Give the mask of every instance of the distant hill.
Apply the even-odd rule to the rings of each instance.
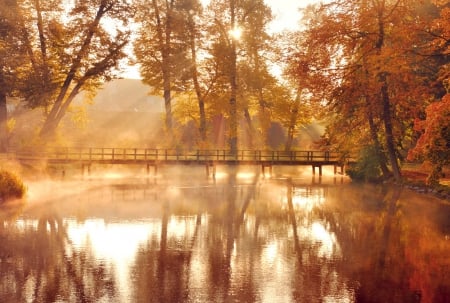
[[[164,113],[164,102],[162,97],[149,95],[150,87],[142,83],[141,80],[133,79],[116,79],[105,84],[103,88],[96,95],[93,103],[88,109],[89,111],[140,112]]]
[[[141,80],[133,79],[117,79],[105,84],[95,97],[92,105],[87,106],[87,127],[81,130],[73,129],[72,133],[74,138],[72,140],[82,145],[99,146],[148,146],[152,147],[157,145],[156,139],[160,134],[165,111],[163,98],[149,95],[150,87],[143,84]]]
[[[73,110],[66,115],[58,129],[61,144],[96,147],[159,147],[165,145],[164,122],[165,114],[164,101],[162,97],[148,95],[151,88],[136,79],[117,79],[105,84],[103,88],[99,90],[92,103],[88,105],[82,103],[82,95],[75,100]],[[42,123],[43,115],[42,110],[31,111],[18,105],[18,100],[9,100],[8,112],[17,121],[10,141],[12,145],[20,146],[30,144],[32,137],[36,137]],[[324,130],[320,123],[314,123],[301,128],[296,138],[294,146],[302,148],[314,148],[314,144],[320,137]],[[218,148],[226,148],[226,121],[210,121],[208,126],[211,127],[211,142],[216,142]],[[286,130],[280,126],[278,130],[270,134],[271,138],[276,140],[270,144],[272,148],[282,148],[286,139]],[[186,142],[193,142],[197,130],[194,124],[190,124],[189,128],[179,130]],[[241,142],[245,142],[245,138],[241,138]]]

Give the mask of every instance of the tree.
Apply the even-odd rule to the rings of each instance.
[[[67,16],[70,22],[50,20],[48,24],[46,33],[39,31],[39,41],[41,45],[40,53],[44,69],[43,78],[47,81],[46,68],[51,75],[51,83],[57,82],[54,92],[54,98],[40,133],[44,137],[53,134],[74,98],[84,89],[96,89],[103,81],[107,81],[114,77],[113,70],[119,66],[120,60],[126,57],[124,49],[130,40],[130,31],[121,29],[126,28],[129,19],[133,14],[132,6],[127,0],[118,1],[110,0],[82,0],[75,3]],[[35,0],[35,9],[38,16],[42,13],[39,4],[39,0]],[[44,44],[48,44],[50,56],[46,57]],[[48,66],[46,60],[52,60],[52,66]],[[56,64],[56,59],[66,64]],[[115,28],[112,24],[116,24]]]
[[[387,159],[396,181],[401,177],[399,162],[402,152],[402,146],[406,145],[414,116],[420,113],[424,106],[423,101],[430,97],[430,93],[422,75],[418,73],[419,61],[416,52],[421,43],[420,38],[422,19],[416,16],[418,3],[404,0],[390,1],[361,0],[347,1],[338,0],[309,10],[306,30],[302,33],[305,37],[303,46],[306,51],[300,52],[294,58],[291,70],[293,75],[304,75],[306,70],[314,100],[325,110],[332,114],[332,119],[328,127],[328,135],[332,136],[331,140],[345,142],[345,138],[349,136],[362,147],[365,142],[373,142],[383,172],[387,175],[387,169],[383,164]]]
[[[1,0],[0,3],[0,152],[5,152],[8,147],[8,130],[7,123],[8,119],[7,106],[7,96],[14,96],[16,79],[15,75],[19,67],[24,64],[23,60],[24,50],[20,42],[21,33],[19,24],[20,18],[16,1],[12,0]]]
[[[270,38],[266,31],[266,25],[272,18],[270,10],[263,1],[255,1],[215,0],[210,3],[208,10],[210,20],[208,29],[211,39],[210,53],[218,69],[220,77],[214,91],[223,100],[227,99],[227,103],[221,106],[228,121],[229,145],[231,151],[235,153],[239,145],[238,143],[240,118],[242,112],[247,126],[249,137],[249,146],[253,145],[253,139],[256,128],[252,120],[254,103],[259,104],[260,109],[268,104],[264,89],[273,80],[268,71],[265,55],[268,51]],[[265,122],[265,127],[267,130],[269,123]],[[264,115],[268,116],[267,109]]]
[[[441,101],[431,103],[426,109],[426,120],[415,120],[415,130],[421,132],[421,136],[419,138],[415,147],[409,151],[408,158],[410,160],[420,158],[431,161],[432,169],[427,179],[428,184],[439,184],[439,179],[442,175],[442,168],[450,163],[450,94],[446,94]]]
[[[435,19],[427,29],[428,33],[433,37],[429,44],[429,57],[438,58],[440,63],[435,77],[436,81],[434,86],[438,86],[436,82],[442,85],[442,87],[446,92],[442,99],[432,103],[427,106],[425,119],[416,119],[414,125],[415,130],[420,132],[420,136],[414,148],[409,151],[408,156],[408,160],[421,159],[430,161],[432,165],[432,170],[427,179],[427,184],[437,184],[442,174],[442,168],[450,163],[450,93],[449,95],[450,85],[449,79],[450,73],[450,58],[449,54],[450,48],[450,1],[436,1],[440,8],[440,16]],[[439,98],[439,93],[440,89],[437,89],[436,97]]]
[[[205,144],[207,140],[206,118],[205,105],[205,100],[206,94],[202,88],[199,78],[198,61],[198,56],[197,52],[198,46],[198,41],[201,41],[201,36],[198,23],[195,20],[195,13],[200,14],[202,7],[198,1],[192,1],[186,8],[187,21],[189,38],[189,43],[191,54],[191,75],[194,88],[197,98],[198,102],[199,118],[199,132],[202,143]]]
[[[188,24],[185,15],[185,6],[190,6],[191,0],[173,0],[169,1],[153,0],[151,2],[145,1],[138,2],[138,13],[135,20],[140,24],[136,41],[134,47],[137,59],[141,66],[141,74],[143,78],[143,82],[151,86],[154,92],[162,92],[164,98],[166,115],[165,123],[167,131],[171,134],[173,125],[172,108],[172,95],[174,91],[181,91],[185,86],[184,82],[188,80],[190,71],[189,64],[190,63],[188,53],[189,49],[189,45],[185,29]]]
[[[132,13],[132,6],[125,0],[118,1],[110,0],[82,0],[74,2],[73,5],[63,5],[63,1],[59,0],[43,1],[39,0],[29,1],[18,1],[21,32],[21,44],[26,50],[28,64],[16,75],[20,85],[19,90],[20,94],[31,108],[41,107],[45,108],[45,120],[40,132],[41,137],[46,138],[53,136],[60,122],[66,113],[72,101],[83,90],[95,90],[104,82],[114,77],[114,71],[119,65],[120,60],[125,57],[124,48],[130,38],[130,32],[121,30],[125,28]]]

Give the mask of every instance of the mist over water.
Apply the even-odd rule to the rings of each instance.
[[[76,169],[66,171],[63,176],[58,170],[47,181],[28,181],[28,195],[25,200],[0,209],[0,302],[448,302],[450,297],[450,205],[434,198],[395,188],[351,184],[347,178],[326,170],[321,178],[311,175],[311,170],[292,167],[275,167],[271,175],[255,166],[243,167],[218,166],[215,177],[207,176],[204,166],[165,166],[149,173],[140,167],[92,167],[89,173]]]

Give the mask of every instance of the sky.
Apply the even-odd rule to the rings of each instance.
[[[270,6],[275,17],[275,19],[272,23],[270,30],[273,32],[277,32],[281,31],[285,29],[293,29],[297,27],[300,19],[300,15],[299,8],[305,8],[308,4],[317,3],[321,0],[264,0],[266,4]],[[208,4],[211,0],[200,0],[204,5]]]
[[[265,3],[271,7],[275,20],[272,22],[270,30],[274,32],[278,32],[287,29],[293,29],[298,28],[298,23],[301,16],[298,8],[304,8],[309,4],[318,3],[318,0],[265,0]],[[206,0],[204,1],[210,1]]]

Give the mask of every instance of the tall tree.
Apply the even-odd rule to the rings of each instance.
[[[141,74],[143,78],[143,82],[151,86],[155,93],[161,92],[164,98],[166,115],[165,124],[167,132],[171,133],[173,125],[172,108],[172,104],[173,92],[179,91],[187,80],[190,72],[188,50],[189,52],[187,37],[185,28],[189,28],[185,15],[185,6],[189,6],[190,0],[172,0],[168,1],[156,0],[150,1],[138,1],[138,11],[136,19],[140,26],[134,47],[137,59],[141,66]]]
[[[243,100],[243,110],[249,134],[249,143],[250,147],[254,147],[255,137],[267,138],[267,133],[270,123],[268,104],[268,99],[269,95],[267,92],[269,86],[273,86],[276,82],[275,78],[270,74],[268,64],[268,56],[272,51],[271,43],[273,41],[267,32],[268,24],[273,18],[271,10],[263,1],[257,0],[250,0],[241,2],[244,12],[239,23],[243,25],[243,34],[240,40],[240,46],[243,51],[245,56],[238,66],[240,92]],[[255,124],[252,120],[251,112],[252,102],[255,101],[258,114],[261,136],[257,136]],[[264,139],[259,144],[265,145]]]
[[[430,84],[435,88],[435,93],[436,101],[427,106],[425,119],[416,119],[414,124],[415,130],[419,132],[420,136],[414,148],[409,151],[408,155],[408,159],[413,160],[417,158],[430,161],[432,165],[432,170],[427,179],[427,183],[432,184],[437,184],[442,174],[442,168],[449,164],[450,154],[450,46],[450,1],[434,1],[440,10],[439,15],[424,29],[433,38],[429,42],[427,51],[421,53],[426,59],[427,64],[430,62],[429,57],[433,60],[428,66],[437,66],[437,69],[432,70],[436,73],[431,78]]]
[[[128,20],[132,14],[132,6],[127,0],[81,0],[69,4],[61,0],[22,0],[17,2],[19,19],[18,24],[21,29],[21,45],[26,51],[26,59],[28,63],[16,75],[16,79],[20,85],[18,89],[20,94],[31,108],[45,107],[45,119],[40,132],[41,137],[46,138],[53,136],[55,131],[75,97],[83,90],[94,90],[104,82],[114,77],[114,71],[119,65],[120,60],[125,57],[124,48],[130,37],[130,32],[121,30],[126,27]]]
[[[2,0],[0,3],[0,152],[6,151],[8,147],[8,117],[7,98],[15,95],[20,86],[19,82],[21,71],[26,69],[27,63],[25,56],[28,44],[28,34],[24,29],[24,16],[17,1],[13,0]]]
[[[198,1],[199,0],[194,0],[186,6],[187,23],[188,27],[189,43],[190,50],[191,56],[191,75],[194,88],[198,101],[199,117],[199,131],[202,144],[206,144],[207,138],[207,132],[206,119],[205,104],[206,92],[202,89],[199,77],[198,60],[198,42],[202,40],[202,37],[199,28],[201,26],[196,20],[195,16],[201,16],[202,7]]]
[[[445,95],[441,101],[431,103],[426,110],[426,120],[415,120],[415,129],[421,133],[420,137],[415,147],[409,151],[408,158],[412,160],[419,158],[430,161],[432,165],[432,169],[427,179],[427,184],[438,184],[439,180],[442,176],[442,168],[450,163],[450,93]]]
[[[125,29],[133,12],[131,4],[126,0],[86,0],[76,1],[72,7],[63,8],[69,12],[63,16],[67,19],[51,17],[44,25],[44,16],[45,10],[41,1],[36,0],[33,7],[37,16],[38,40],[39,48],[36,52],[40,55],[43,69],[39,77],[52,88],[50,108],[40,133],[42,137],[52,136],[74,98],[84,89],[95,89],[104,81],[110,80],[114,76],[113,71],[118,67],[120,60],[125,57],[124,49],[130,39],[130,31]],[[45,8],[51,11],[52,7]],[[36,76],[37,70],[32,76]]]
[[[254,99],[263,106],[268,103],[264,98],[264,81],[270,77],[265,62],[264,52],[268,49],[269,36],[266,32],[268,23],[272,18],[270,10],[263,1],[257,0],[238,1],[234,0],[213,0],[208,7],[210,15],[209,33],[212,39],[210,52],[220,70],[221,78],[217,89],[222,89],[222,99],[227,94],[227,105],[222,107],[226,110],[228,126],[228,138],[230,151],[235,153],[239,145],[238,142],[240,117],[244,116],[249,132],[249,137],[251,142],[255,131],[251,108]]]
[[[13,20],[15,4],[13,1],[2,0],[0,3],[0,152],[5,152],[7,148],[7,106],[6,98],[10,90],[10,85],[6,83],[6,74],[10,68],[9,64],[9,54],[12,54],[12,50],[14,45],[11,34],[14,33],[14,27]]]
[[[364,138],[370,138],[373,144],[380,145],[380,139],[384,139],[383,146],[377,147],[380,162],[384,163],[383,152],[385,151],[395,179],[399,180],[401,176],[399,162],[400,153],[405,142],[407,129],[412,126],[412,117],[424,108],[423,100],[429,96],[426,84],[422,76],[416,72],[418,68],[418,59],[414,52],[417,47],[420,19],[416,17],[417,3],[403,0],[390,1],[384,0],[359,0],[347,1],[339,0],[312,10],[312,17],[308,21],[308,27],[304,33],[306,37],[306,46],[310,49],[319,50],[319,55],[313,55],[319,59],[308,62],[309,77],[319,74],[328,82],[319,81],[312,87],[322,99],[318,99],[319,103],[324,104],[326,109],[336,114],[330,126],[334,125],[335,132],[351,132],[353,137],[363,142]],[[342,122],[338,130],[336,117]],[[358,129],[362,136],[355,133]],[[348,129],[341,129],[344,124]]]

